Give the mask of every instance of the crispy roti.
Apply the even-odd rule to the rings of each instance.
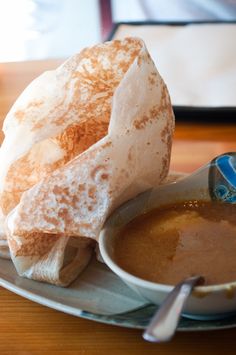
[[[3,127],[5,138],[0,151],[0,204],[4,214],[8,214],[18,203],[23,192],[30,188],[43,178],[69,161],[84,151],[107,134],[110,120],[112,98],[116,89],[127,71],[142,48],[142,43],[137,39],[129,38],[125,40],[109,42],[85,49],[80,53],[69,59],[56,70],[46,72],[36,79],[28,86],[15,103],[5,119]]]
[[[60,285],[67,285],[78,275],[89,261],[94,244],[107,217],[117,206],[145,190],[158,184],[167,176],[169,165],[174,119],[167,89],[142,41],[136,38],[128,38],[122,41],[114,41],[86,49],[66,62],[54,71],[45,73],[34,81],[25,91],[15,104],[9,113],[4,124],[5,141],[0,151],[0,158],[3,168],[0,177],[0,204],[4,215],[8,215],[6,225],[11,256],[19,274],[34,279]]]

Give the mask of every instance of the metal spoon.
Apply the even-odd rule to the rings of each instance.
[[[171,339],[174,335],[182,312],[183,307],[188,297],[193,290],[194,286],[199,285],[204,283],[205,281],[204,277],[200,276],[195,276],[186,279],[176,285],[166,298],[163,303],[158,310],[151,320],[151,321],[147,328],[143,334],[143,338],[148,341],[153,342],[165,342]]]

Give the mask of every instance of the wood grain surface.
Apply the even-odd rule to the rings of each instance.
[[[106,354],[177,354],[181,355],[188,354],[192,355],[199,354],[236,354],[236,329],[212,332],[178,333],[171,343],[165,344],[149,344],[142,340],[141,331],[106,325],[78,318],[55,311],[27,300],[0,287],[0,354]],[[183,123],[177,122],[172,152],[171,169],[179,171],[191,172],[221,153],[236,150],[235,140],[236,136],[236,118],[234,123],[217,124],[191,123]],[[30,81],[42,72],[57,66],[62,61],[23,62],[21,63],[0,64],[0,121],[2,122],[6,114],[18,95]]]

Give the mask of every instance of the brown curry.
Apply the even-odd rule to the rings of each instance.
[[[123,228],[116,240],[114,255],[115,259],[119,266],[130,273],[143,279],[159,283],[173,285],[185,278],[194,275],[201,275],[205,277],[205,284],[209,285],[230,282],[236,280],[236,205],[199,201],[189,201],[177,204],[158,209],[137,217]]]

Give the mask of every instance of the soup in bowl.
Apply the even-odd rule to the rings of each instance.
[[[146,299],[155,304],[160,305],[176,284],[185,278],[196,275],[204,276],[206,283],[202,286],[197,286],[187,301],[184,310],[184,315],[198,319],[213,319],[225,317],[236,311],[236,205],[220,202],[212,198],[212,192],[209,188],[209,176],[208,172],[199,171],[193,175],[176,182],[158,187],[142,194],[117,209],[105,224],[99,238],[100,251],[104,262],[128,285]]]

